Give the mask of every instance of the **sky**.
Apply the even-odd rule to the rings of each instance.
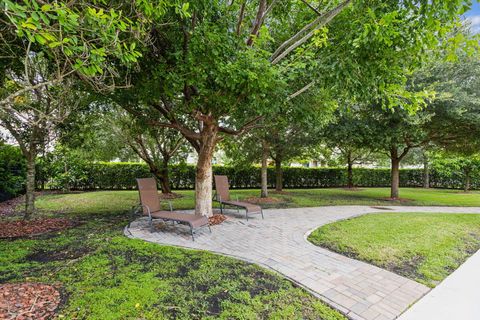
[[[476,33],[480,33],[480,4],[478,1],[474,0],[473,3],[472,8],[466,13],[465,14],[465,18],[469,20],[470,20],[471,26],[472,26],[472,30]]]

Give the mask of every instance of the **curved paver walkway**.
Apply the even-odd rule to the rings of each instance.
[[[186,230],[178,227],[162,226],[169,230],[151,232],[146,219],[141,217],[124,230],[127,236],[157,243],[211,251],[235,257],[267,267],[277,271],[301,285],[326,302],[339,310],[352,319],[376,320],[397,318],[403,311],[429,291],[428,287],[375,266],[340,255],[309,243],[306,238],[310,231],[324,224],[368,213],[391,212],[440,212],[463,213],[480,213],[480,208],[452,207],[382,207],[383,209],[365,206],[331,206],[327,207],[264,210],[265,220],[257,215],[248,221],[229,215],[229,219],[220,225],[212,227],[212,235],[206,230],[200,231],[194,243]]]

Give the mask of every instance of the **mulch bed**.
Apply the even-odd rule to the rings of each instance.
[[[21,237],[34,236],[54,231],[58,231],[74,226],[74,224],[71,220],[60,218],[51,218],[47,219],[25,220],[9,221],[0,223],[0,238],[16,238]]]
[[[213,225],[217,225],[220,224],[226,220],[227,218],[225,215],[221,214],[213,214],[213,216],[209,217],[209,224],[213,226]]]
[[[18,197],[1,202],[0,203],[0,217],[3,216],[10,216],[15,214],[15,208],[19,205],[24,201],[24,196],[20,196]]]
[[[61,300],[60,292],[54,286],[38,283],[14,283],[12,284],[4,284],[0,285],[0,319],[30,320],[44,320],[53,316]]]
[[[248,197],[250,198],[246,198],[245,201],[255,204],[274,204],[284,202],[286,201],[283,199],[272,197],[263,198],[257,197]]]

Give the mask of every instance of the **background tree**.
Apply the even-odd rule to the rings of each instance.
[[[169,177],[169,165],[173,159],[184,161],[188,155],[190,149],[183,138],[178,131],[158,126],[150,126],[133,117],[124,111],[119,111],[114,115],[115,119],[113,126],[113,130],[116,136],[120,138],[125,144],[129,146],[134,153],[148,165],[151,173],[155,176],[161,187],[162,193],[167,194],[171,193],[171,187]]]
[[[323,141],[333,152],[338,154],[341,162],[347,164],[347,188],[354,188],[353,175],[353,168],[354,164],[359,164],[363,163],[371,156],[371,152],[366,146],[371,133],[370,131],[354,108],[349,109],[344,108],[336,110],[334,119],[323,131]]]
[[[425,129],[429,124],[431,120],[432,114],[425,109],[416,113],[412,113],[404,108],[397,107],[395,110],[385,109],[380,106],[368,107],[363,111],[362,120],[370,132],[365,137],[364,144],[368,146],[375,151],[382,152],[389,157],[391,164],[391,199],[399,199],[399,171],[401,162],[413,148],[417,148],[422,146],[429,142],[430,138]]]
[[[171,188],[169,180],[169,165],[172,161],[179,162],[184,162],[190,151],[187,143],[177,131],[157,126],[153,126],[145,122],[145,118],[135,117],[118,106],[116,102],[104,99],[104,97],[99,96],[92,99],[93,102],[81,108],[76,109],[67,122],[61,126],[60,142],[74,151],[83,153],[91,160],[110,161],[118,159],[129,161],[144,161],[148,166],[150,171],[157,180],[163,193],[171,193]],[[149,114],[148,119],[153,118]]]
[[[480,173],[480,158],[478,154],[466,156],[460,156],[453,154],[449,154],[441,153],[436,155],[433,162],[433,166],[439,175],[450,176],[450,177],[454,176],[459,175],[463,181],[463,186],[464,192],[468,192],[470,189],[472,176],[478,176]]]
[[[260,198],[268,198],[268,163],[270,156],[270,148],[268,142],[262,138],[266,135],[266,131],[265,127],[259,127],[239,137],[226,139],[222,142],[221,147],[225,152],[227,164],[237,167],[249,167],[260,162],[261,168],[260,176],[261,186]]]
[[[84,99],[82,93],[73,89],[74,80],[65,81],[60,85],[45,85],[37,87],[31,91],[25,91],[22,96],[18,96],[8,104],[7,108],[0,109],[0,126],[5,127],[18,144],[26,161],[27,170],[25,219],[29,219],[35,210],[34,202],[35,198],[35,162],[38,155],[48,144],[57,125],[66,119],[71,111]],[[37,82],[41,82],[48,77],[50,70],[49,62],[38,55],[28,57],[28,64],[25,68],[25,73],[15,73],[14,70],[9,70],[9,79],[4,81],[4,87],[15,91],[18,86],[22,87],[30,85],[34,87]]]

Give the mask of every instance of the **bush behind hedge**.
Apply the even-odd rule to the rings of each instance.
[[[151,175],[147,166],[141,163],[99,162],[91,163],[76,164],[74,170],[68,170],[67,177],[65,172],[56,173],[51,170],[40,170],[37,179],[51,189],[62,189],[65,180],[69,180],[69,188],[77,190],[89,190],[100,189],[105,190],[136,189],[136,178],[150,177]],[[342,187],[347,185],[347,172],[345,168],[318,168],[284,167],[284,188],[313,188]],[[260,188],[260,167],[240,168],[225,166],[213,166],[214,174],[228,175],[230,182],[231,188]],[[353,172],[355,185],[359,187],[388,187],[390,183],[390,169],[382,169],[354,168]],[[173,189],[194,189],[195,167],[191,165],[171,165],[170,170],[170,181]],[[441,188],[462,188],[463,180],[460,176],[454,175],[446,176],[433,171],[430,177],[431,186]],[[423,187],[423,169],[401,169],[400,174],[400,187]],[[268,168],[268,183],[271,188],[275,186],[275,173],[274,168]],[[477,177],[472,177],[472,188],[480,188]]]

